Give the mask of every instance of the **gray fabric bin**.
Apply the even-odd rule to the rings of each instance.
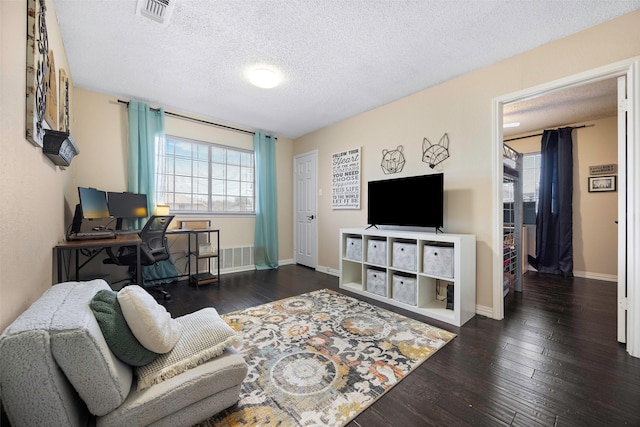
[[[362,261],[362,238],[354,237],[346,237],[346,258],[351,260],[358,261]]]
[[[387,244],[386,240],[374,239],[370,239],[367,243],[367,262],[378,265],[385,266],[387,265]]]
[[[415,277],[410,277],[402,275],[393,274],[392,279],[392,298],[397,301],[412,305],[417,305],[417,281]]]
[[[452,278],[454,277],[454,258],[453,247],[449,246],[424,245],[423,264],[423,273],[430,274],[437,276]]]
[[[367,271],[367,275],[366,290],[369,292],[386,297],[387,293],[386,272],[378,269],[368,268]]]
[[[392,266],[396,268],[411,271],[417,271],[416,261],[417,259],[417,252],[416,250],[417,246],[415,243],[393,242],[392,247]]]

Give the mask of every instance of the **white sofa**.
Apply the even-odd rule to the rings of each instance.
[[[116,358],[110,350],[91,309],[89,303],[98,290],[110,288],[102,279],[88,282],[66,282],[50,288],[0,335],[0,399],[12,426],[83,426],[95,424],[99,427],[114,426],[191,426],[238,402],[241,384],[247,373],[247,366],[242,356],[230,347],[220,356],[143,390],[138,390],[134,381],[133,368]]]

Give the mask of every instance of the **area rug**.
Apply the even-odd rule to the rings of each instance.
[[[224,320],[243,336],[243,344],[238,348],[249,364],[249,372],[242,386],[239,403],[199,425],[202,427],[259,426],[344,426],[433,354],[456,336],[452,333],[383,309],[328,289],[324,289],[224,315]]]

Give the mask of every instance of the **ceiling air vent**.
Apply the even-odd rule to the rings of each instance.
[[[167,24],[173,10],[176,0],[138,0],[137,7],[137,14],[144,16],[162,24]]]

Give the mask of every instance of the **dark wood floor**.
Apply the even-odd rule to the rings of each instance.
[[[528,272],[525,276],[524,293],[510,293],[505,299],[505,320],[497,321],[478,316],[459,328],[373,301],[370,302],[457,333],[457,337],[351,422],[348,427],[405,426],[503,426],[640,426],[640,359],[630,357],[616,341],[616,284],[577,278],[570,279]],[[181,283],[171,286],[172,299],[165,305],[174,317],[208,306],[213,306],[222,314],[322,288],[338,289],[338,278],[300,266],[290,265],[274,270],[245,272],[223,275],[221,283],[197,288]]]
[[[616,343],[616,283],[574,278],[562,278],[529,272],[524,275],[524,293],[512,293],[505,298],[505,320],[497,321],[478,316],[459,328],[370,300],[370,302],[457,333],[457,337],[356,418],[349,426],[502,426],[640,426],[640,359],[629,356],[622,345]],[[184,284],[172,285],[173,298],[166,305],[174,317],[207,306],[214,306],[221,314],[322,288],[338,289],[338,278],[300,266],[284,266],[276,270],[236,273],[222,276],[222,284],[198,288]]]

